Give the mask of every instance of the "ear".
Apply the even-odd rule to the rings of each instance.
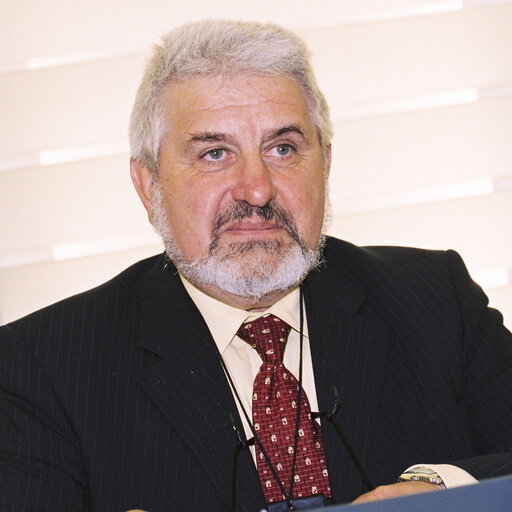
[[[148,217],[151,219],[151,201],[153,190],[154,180],[151,171],[145,166],[135,160],[136,159],[130,158],[130,172],[132,181],[139,197],[148,213]]]
[[[326,149],[325,154],[326,168],[325,173],[326,171],[326,176],[329,177],[330,173],[331,166],[332,152],[332,146],[333,145],[329,144]]]

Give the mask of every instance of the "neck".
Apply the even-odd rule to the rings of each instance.
[[[262,311],[268,308],[292,291],[295,287],[270,293],[256,300],[252,297],[243,297],[229,293],[216,287],[200,283],[192,282],[194,286],[204,293],[228,305],[239,309],[243,309],[249,311]]]

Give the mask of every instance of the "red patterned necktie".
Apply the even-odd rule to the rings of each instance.
[[[284,350],[291,327],[283,321],[273,315],[267,315],[241,326],[237,335],[256,349],[263,361],[254,381],[252,407],[254,428],[273,467],[279,476],[285,491],[289,493],[290,487],[296,427],[298,390],[298,381],[282,362]],[[310,406],[304,391],[302,391],[297,450],[293,483],[293,498],[300,498],[322,493],[328,499],[331,495],[320,426],[311,417]],[[259,477],[267,503],[279,502],[285,499],[257,443],[256,444],[256,457]]]

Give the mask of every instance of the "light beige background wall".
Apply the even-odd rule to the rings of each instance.
[[[334,209],[331,233],[359,244],[395,244],[460,250],[472,274],[484,285],[492,304],[503,310],[508,326],[512,326],[512,233],[512,5],[511,1],[321,0],[314,2],[295,0],[244,2],[193,0],[187,2],[127,0],[122,1],[25,0],[0,6],[0,91],[2,120],[0,130],[0,323],[6,322],[56,300],[101,283],[135,261],[162,249],[128,180],[127,122],[146,52],[162,33],[180,23],[206,16],[274,21],[299,31],[312,48],[319,81],[331,106],[335,129],[331,193]]]

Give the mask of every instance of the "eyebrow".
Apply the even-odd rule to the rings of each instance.
[[[195,132],[189,134],[190,138],[183,143],[183,149],[185,153],[189,153],[193,151],[193,147],[197,144],[206,143],[217,142],[232,141],[233,137],[225,133],[219,132],[212,132],[206,131],[204,132]]]
[[[268,138],[270,139],[281,136],[285,134],[291,133],[295,133],[299,135],[303,138],[305,138],[304,134],[300,127],[298,125],[292,124],[280,128],[269,133],[269,137]]]
[[[231,138],[230,136],[224,133],[218,132],[202,132],[196,133],[191,134],[190,142],[217,142],[224,141]]]

